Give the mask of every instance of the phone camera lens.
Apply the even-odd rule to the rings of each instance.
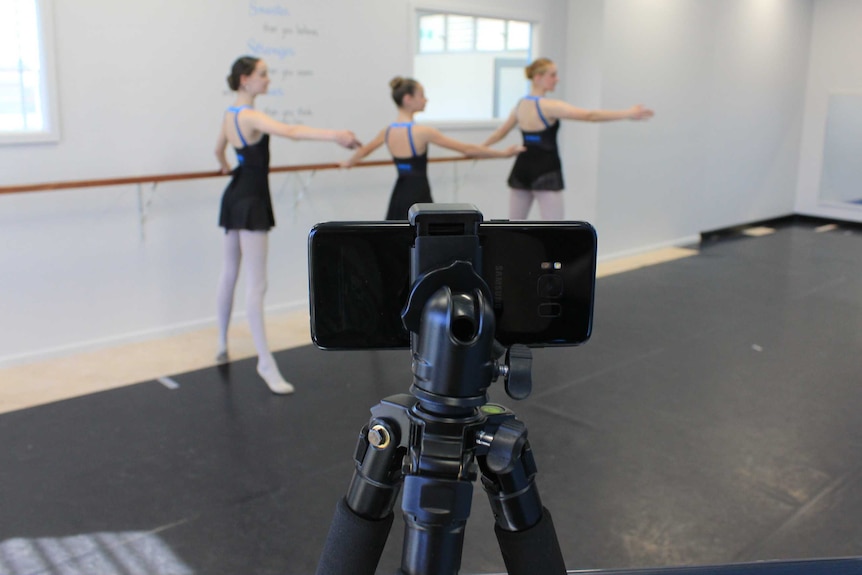
[[[558,298],[562,297],[563,291],[563,278],[561,275],[551,274],[544,274],[538,278],[537,288],[539,296],[545,298]]]

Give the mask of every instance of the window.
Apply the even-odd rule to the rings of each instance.
[[[39,141],[56,141],[59,137],[54,83],[49,0],[0,0],[0,143],[17,143]]]
[[[476,49],[480,51],[502,51],[506,49],[506,22],[502,20],[480,18],[476,20]]]
[[[474,18],[454,15],[446,15],[446,30],[445,35],[447,51],[456,52],[462,52],[474,50],[475,45],[475,41]]]
[[[430,100],[422,119],[441,121],[484,121],[506,117],[514,105],[528,90],[528,84],[523,72],[530,59],[533,26],[531,22],[492,17],[421,10],[416,12],[417,39],[413,76],[422,83]]]

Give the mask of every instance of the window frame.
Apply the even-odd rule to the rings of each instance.
[[[56,73],[56,65],[54,45],[53,0],[33,0],[36,6],[40,59],[40,72],[39,77],[44,118],[44,125],[42,130],[0,131],[0,145],[9,145],[35,143],[56,142],[60,140],[59,106]]]
[[[416,56],[422,54],[419,50],[419,15],[430,13],[438,13],[468,16],[476,18],[483,18],[521,21],[531,23],[531,34],[529,46],[527,50],[531,55],[537,53],[537,48],[540,44],[541,22],[534,11],[514,9],[510,7],[500,8],[467,4],[460,2],[455,3],[444,0],[414,0],[410,2],[407,16],[408,20],[408,45],[411,63],[411,76],[413,71],[412,67]],[[507,118],[506,117],[468,120],[423,120],[424,124],[430,125],[439,129],[455,131],[466,131],[486,129],[497,129]]]
[[[427,55],[448,53],[453,54],[461,54],[491,52],[520,52],[525,51],[532,52],[533,29],[537,22],[517,18],[497,16],[490,16],[483,14],[470,14],[459,12],[444,11],[439,9],[433,10],[416,8],[414,12],[414,19],[413,26],[417,29],[412,32],[416,39],[413,48],[414,55]],[[443,36],[443,50],[422,51],[421,24],[420,19],[428,16],[442,16],[445,22],[444,27],[448,30],[448,20],[449,16],[468,18],[472,19],[473,30],[472,35],[472,46],[468,49],[454,49],[449,47],[449,35]],[[503,47],[496,49],[479,47],[479,20],[484,20],[501,22],[504,28],[503,35]],[[524,23],[530,25],[531,31],[530,45],[526,48],[509,48],[509,26],[511,22]]]

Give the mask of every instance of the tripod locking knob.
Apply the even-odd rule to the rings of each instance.
[[[532,387],[531,371],[532,355],[530,348],[524,345],[518,344],[513,344],[506,352],[505,388],[507,395],[513,399],[519,400],[524,399],[530,395]]]
[[[510,419],[500,424],[490,439],[490,443],[486,457],[486,464],[491,471],[497,474],[505,474],[512,471],[520,457],[527,440],[527,431],[524,423],[515,419]],[[487,442],[488,438],[487,434],[483,434],[482,441]]]

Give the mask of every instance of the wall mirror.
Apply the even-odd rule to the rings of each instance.
[[[830,94],[828,108],[824,141],[823,160],[819,192],[819,200],[821,204],[841,206],[843,208],[857,208],[862,210],[862,93]]]

